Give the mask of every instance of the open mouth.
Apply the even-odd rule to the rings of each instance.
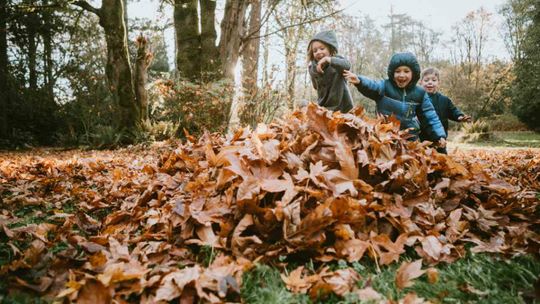
[[[404,87],[407,83],[406,81],[402,81],[398,80],[396,81],[398,86],[400,87]]]

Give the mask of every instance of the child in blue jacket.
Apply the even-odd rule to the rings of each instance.
[[[471,117],[465,114],[457,108],[449,98],[438,91],[440,82],[440,71],[434,68],[427,68],[422,73],[420,84],[426,91],[430,97],[436,112],[444,128],[446,135],[448,135],[448,129],[449,119],[458,122],[467,122],[471,121]],[[429,131],[421,127],[420,140],[433,140],[429,136]],[[446,154],[447,152],[445,148],[439,148],[438,151]]]
[[[347,59],[337,54],[338,50],[338,44],[336,36],[333,31],[322,31],[314,36],[308,46],[308,55],[309,65],[308,70],[313,86],[317,91],[318,98],[316,103],[333,111],[347,112],[353,107],[351,95],[345,79],[342,74],[344,70],[350,69],[351,65]]]
[[[364,76],[359,76],[349,71],[344,71],[343,75],[350,83],[354,84],[363,95],[375,101],[377,110],[380,114],[389,115],[394,114],[401,122],[400,129],[408,129],[412,140],[417,140],[420,132],[420,126],[424,127],[430,135],[430,139],[438,142],[439,146],[446,146],[445,142],[446,134],[434,108],[429,96],[424,89],[416,85],[420,78],[420,66],[416,58],[411,52],[395,53],[391,59],[387,71],[388,75],[388,79],[378,81],[372,80]]]

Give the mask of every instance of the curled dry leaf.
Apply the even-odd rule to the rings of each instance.
[[[396,286],[400,289],[404,289],[404,288],[412,286],[413,280],[419,277],[425,273],[425,270],[421,270],[422,264],[422,259],[412,262],[403,262],[396,272],[396,279],[395,277]]]

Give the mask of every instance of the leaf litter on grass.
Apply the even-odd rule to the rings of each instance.
[[[313,298],[330,293],[340,296],[350,293],[368,294],[377,299],[370,289],[359,290],[355,283],[360,277],[351,269],[330,270],[324,263],[341,260],[356,262],[365,257],[372,259],[379,266],[397,262],[409,247],[423,260],[401,266],[396,279],[398,286],[405,287],[424,272],[419,266],[453,262],[466,255],[465,244],[473,244],[471,252],[492,252],[508,255],[538,253],[540,242],[538,208],[538,156],[516,156],[521,171],[517,174],[471,160],[462,161],[437,153],[423,143],[408,141],[393,117],[369,119],[360,108],[349,114],[332,113],[311,103],[304,112],[297,111],[283,121],[238,130],[232,135],[204,134],[199,140],[188,135],[188,141],[175,147],[154,149],[135,148],[93,155],[73,155],[69,158],[11,156],[0,160],[1,201],[0,234],[10,248],[10,259],[0,267],[0,274],[10,289],[31,289],[42,295],[81,302],[96,299],[148,303],[174,300],[212,302],[239,301],[243,274],[255,264],[297,259],[311,259],[324,264],[314,271],[302,268],[280,275],[290,290],[308,294]],[[16,214],[21,207],[49,206],[39,212],[40,222],[20,224],[24,219]],[[409,293],[401,302],[414,303],[423,301]],[[63,206],[74,202],[76,207],[67,209]],[[210,255],[204,248],[212,248]]]

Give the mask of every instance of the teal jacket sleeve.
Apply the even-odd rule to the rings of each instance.
[[[357,75],[360,80],[360,83],[355,85],[359,92],[365,96],[375,101],[379,101],[383,97],[384,93],[384,80],[378,80],[380,81],[373,80],[361,75]]]
[[[433,105],[429,96],[426,92],[425,94],[422,103],[418,109],[417,114],[419,118],[421,124],[427,127],[428,131],[432,135],[431,138],[438,140],[441,138],[446,138],[446,133]]]

